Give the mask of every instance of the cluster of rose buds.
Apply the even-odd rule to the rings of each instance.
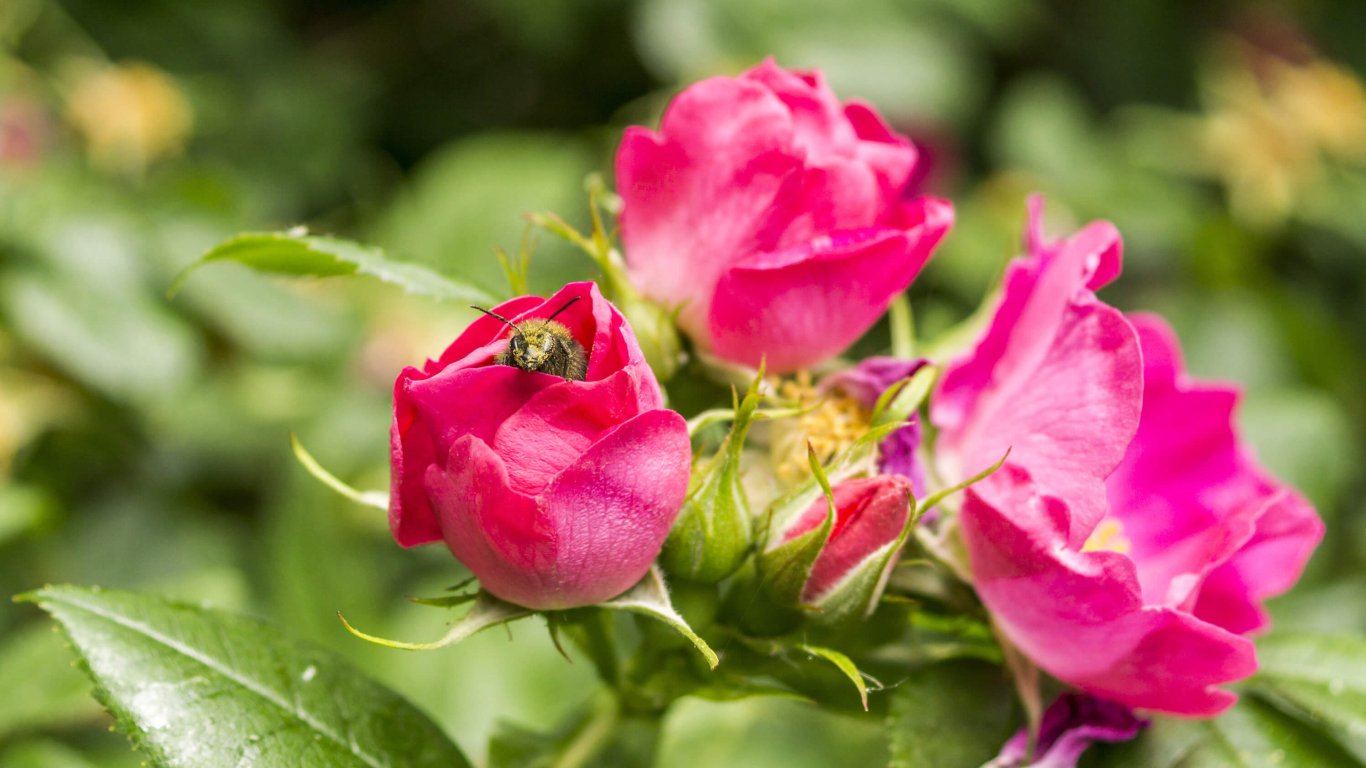
[[[1293,585],[1324,530],[1310,504],[1261,470],[1235,430],[1236,389],[1187,377],[1172,331],[1156,316],[1124,314],[1094,294],[1120,274],[1122,243],[1113,226],[1095,222],[1065,240],[1045,237],[1041,200],[1031,201],[1024,253],[1009,265],[978,338],[939,359],[837,360],[908,287],[953,223],[952,205],[908,190],[917,150],[866,104],[839,102],[818,73],[796,73],[768,62],[738,77],[708,79],[685,89],[668,107],[659,130],[628,128],[615,159],[624,261],[637,296],[675,313],[696,357],[767,371],[729,410],[730,434],[695,460],[687,421],[670,409],[624,315],[590,283],[572,283],[551,298],[515,297],[472,323],[438,359],[400,373],[394,392],[390,523],[403,547],[443,540],[489,594],[540,611],[595,604],[629,589],[657,562],[677,581],[750,580],[760,603],[744,631],[779,633],[802,621],[856,621],[874,611],[901,549],[912,533],[978,594],[1002,640],[1051,675],[1112,707],[1212,717],[1235,699],[1219,685],[1249,676],[1257,665],[1249,635],[1268,624],[1261,602]],[[582,378],[521,366],[506,351],[525,321],[551,318],[587,359]],[[779,471],[792,453],[782,441],[796,444],[795,475]],[[760,440],[752,435],[761,402],[767,407]],[[934,443],[922,445],[922,424],[934,428]],[[754,488],[756,462],[770,489]]]

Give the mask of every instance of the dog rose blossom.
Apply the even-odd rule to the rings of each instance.
[[[1322,532],[1317,516],[1297,495],[1273,482],[1252,463],[1230,424],[1236,394],[1229,388],[1190,383],[1181,372],[1174,342],[1165,327],[1148,317],[1128,319],[1097,301],[1090,291],[1118,271],[1119,240],[1108,225],[1093,225],[1059,244],[1043,243],[1038,203],[1033,206],[1029,257],[1012,265],[997,316],[976,349],[948,371],[933,410],[949,460],[973,472],[1011,447],[1010,459],[998,472],[967,490],[959,519],[975,586],[1003,635],[1044,670],[1086,692],[1131,708],[1198,717],[1216,716],[1237,699],[1218,685],[1250,676],[1256,667],[1253,645],[1240,634],[1266,623],[1257,601],[1292,585]]]
[[[680,308],[679,325],[703,348],[722,359],[757,367],[762,359],[770,372],[781,373],[817,364],[843,351],[879,318],[895,295],[906,289],[949,228],[954,215],[947,200],[906,196],[917,153],[907,138],[892,131],[871,106],[858,102],[840,103],[819,74],[787,71],[770,60],[738,77],[717,77],[694,84],[677,96],[667,109],[658,132],[639,127],[627,129],[616,158],[618,189],[624,204],[620,222],[626,261],[640,292],[657,301]]]
[[[643,577],[660,550],[687,491],[691,453],[685,420],[662,406],[661,390],[624,318],[590,282],[572,283],[548,299],[524,295],[493,309],[512,322],[556,316],[589,355],[583,382],[494,363],[507,344],[511,329],[493,316],[476,319],[437,359],[403,371],[395,382],[391,453],[390,527],[397,542],[406,547],[442,540],[494,596],[532,609],[559,609],[596,603],[618,595]]]

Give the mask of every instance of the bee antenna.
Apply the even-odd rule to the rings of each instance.
[[[563,312],[580,299],[581,297],[576,296],[571,299],[552,314],[548,319],[553,319],[561,313]]]
[[[469,307],[499,320],[511,328],[515,331],[518,331],[516,325],[501,315],[497,313],[487,309],[472,305]]]

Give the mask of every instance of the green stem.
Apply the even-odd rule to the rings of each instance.
[[[904,293],[895,296],[889,307],[889,322],[891,337],[892,356],[901,359],[910,359],[914,357],[915,350],[914,331],[914,320],[909,300]]]
[[[553,763],[551,768],[580,768],[590,764],[597,755],[611,742],[621,718],[621,711],[617,697],[609,692],[603,692],[593,704],[593,710],[583,725],[566,744]]]

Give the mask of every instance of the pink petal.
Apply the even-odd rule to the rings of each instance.
[[[1118,264],[1120,243],[1112,227],[1098,224],[1057,245],[1040,245],[1031,234],[1031,256],[1013,261],[1006,274],[1001,302],[989,327],[974,350],[950,365],[932,401],[931,418],[941,431],[938,448],[947,476],[964,479],[994,464],[1010,449],[1010,463],[1024,467],[1046,493],[1067,500],[1072,511],[1067,543],[1078,549],[1107,510],[1104,481],[1121,459],[1138,423],[1142,393],[1142,362],[1136,335],[1121,313],[1096,300],[1089,287]],[[1031,212],[1037,227],[1041,210]]]
[[[499,598],[535,609],[555,594],[556,584],[546,575],[544,564],[555,557],[556,541],[551,523],[543,514],[535,500],[510,488],[504,463],[485,442],[471,435],[464,435],[454,442],[444,465],[429,465],[422,480],[432,506],[441,512],[440,526],[445,542],[456,557],[478,576],[481,586]]]
[[[554,480],[540,497],[541,511],[552,527],[555,550],[551,595],[538,608],[564,608],[600,602],[624,592],[644,576],[659,553],[686,496],[690,471],[691,451],[685,420],[674,411],[656,410],[639,415],[606,434]]]
[[[846,349],[880,317],[894,296],[906,289],[952,223],[952,209],[944,202],[924,197],[915,202],[914,223],[905,230],[878,228],[838,232],[814,242],[780,252],[757,254],[726,272],[718,285],[708,324],[714,352],[723,358],[755,366],[766,356],[768,369],[776,374],[815,364]]]
[[[547,374],[528,373],[509,366],[489,366],[477,368],[448,368],[430,376],[414,368],[405,368],[394,385],[394,421],[391,430],[391,492],[389,516],[391,530],[400,546],[410,547],[438,540],[440,533],[435,513],[428,502],[424,486],[426,468],[444,460],[452,442],[462,435],[470,435],[490,442],[499,426],[536,393],[563,380]]]
[[[894,475],[880,475],[875,477],[845,481],[832,489],[836,512],[831,534],[813,566],[803,592],[803,601],[815,602],[828,591],[838,586],[851,571],[879,550],[896,541],[905,527],[910,513],[911,483],[907,478]],[[828,510],[827,500],[821,496],[783,534],[784,541],[789,541],[819,527],[825,520]]]
[[[1158,317],[1137,314],[1130,319],[1139,333],[1145,360],[1145,391],[1141,423],[1122,463],[1106,483],[1114,516],[1124,524],[1148,602],[1194,607],[1196,615],[1238,633],[1261,628],[1267,621],[1258,601],[1290,588],[1322,535],[1322,523],[1307,503],[1272,480],[1258,467],[1236,432],[1233,418],[1239,395],[1231,385],[1194,382],[1185,376],[1175,335]]]
[[[559,379],[530,398],[516,411],[505,418],[489,442],[493,449],[507,463],[511,487],[527,495],[536,495],[559,473],[575,461],[604,433],[641,412],[639,382],[626,370],[619,370],[607,378],[594,382]]]
[[[793,130],[791,113],[771,91],[757,83],[727,78],[715,78],[690,86],[671,103],[658,134],[643,128],[627,128],[615,161],[618,190],[625,204],[620,223],[624,250],[635,284],[645,295],[673,304],[684,304],[684,318],[704,317],[712,289],[730,259],[766,247],[763,238],[772,238],[773,204],[802,165],[792,148]]]
[[[1143,604],[1133,562],[1114,552],[1079,552],[1068,546],[1062,532],[1070,527],[1068,506],[1057,498],[1041,495],[1024,470],[1007,467],[968,490],[960,518],[971,561],[975,586],[1004,634],[1030,658],[1058,678],[1091,693],[1131,707],[1191,716],[1211,716],[1225,710],[1237,697],[1215,686],[1251,675],[1257,666],[1251,642],[1175,609]]]

